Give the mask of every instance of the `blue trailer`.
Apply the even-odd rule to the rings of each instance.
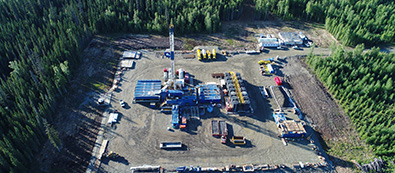
[[[173,128],[179,128],[180,117],[178,116],[180,116],[179,112],[180,108],[179,110],[179,105],[173,105],[172,108],[172,121],[171,121]]]

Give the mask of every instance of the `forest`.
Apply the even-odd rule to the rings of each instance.
[[[395,90],[394,86],[395,74],[395,54],[382,53],[377,47],[363,54],[364,46],[359,44],[353,51],[345,51],[343,46],[339,46],[333,50],[332,55],[324,58],[310,54],[307,58],[307,62],[313,69],[323,84],[328,88],[330,93],[337,99],[342,107],[349,116],[354,124],[362,139],[366,141],[377,155],[388,161],[395,159]]]
[[[395,41],[395,1],[377,0],[254,0],[256,9],[255,16],[258,19],[267,19],[270,14],[275,14],[280,18],[286,20],[296,20],[294,19],[325,23],[326,29],[338,40],[348,46],[354,46],[363,43],[367,46],[372,46],[380,44],[391,43]]]
[[[72,0],[68,1],[56,0],[24,0],[14,1],[9,0],[0,2],[0,61],[0,156],[0,172],[27,172],[29,165],[45,141],[49,140],[57,150],[62,150],[62,143],[56,130],[52,125],[57,115],[56,111],[57,103],[67,92],[67,84],[72,77],[73,71],[81,61],[80,53],[94,35],[101,33],[125,32],[138,33],[167,33],[169,24],[173,23],[178,34],[195,33],[193,32],[207,33],[218,32],[221,26],[221,20],[232,20],[237,18],[241,13],[242,0],[195,1],[181,0],[165,0],[161,1],[149,0]]]

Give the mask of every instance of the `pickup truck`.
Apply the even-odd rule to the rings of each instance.
[[[120,103],[121,107],[125,107],[126,105],[124,101],[122,100],[120,100]]]
[[[233,136],[231,140],[232,143],[236,145],[245,145],[246,143],[245,137],[241,136]]]
[[[296,46],[291,47],[295,50],[303,50],[301,47],[297,46]]]

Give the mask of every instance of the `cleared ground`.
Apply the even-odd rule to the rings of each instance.
[[[252,101],[254,113],[247,116],[229,115],[218,109],[201,117],[201,120],[194,120],[189,124],[187,133],[177,130],[173,132],[166,130],[170,125],[171,115],[164,114],[140,104],[132,104],[134,89],[138,79],[163,79],[162,69],[170,67],[170,59],[156,58],[154,52],[143,51],[143,58],[138,60],[134,69],[124,71],[119,89],[114,92],[112,99],[112,109],[120,111],[121,115],[119,123],[106,127],[105,138],[110,140],[108,150],[120,153],[122,159],[106,161],[102,163],[100,170],[106,172],[127,172],[131,166],[140,166],[145,164],[161,166],[170,169],[180,166],[187,166],[191,165],[204,167],[211,166],[225,166],[231,164],[241,165],[246,164],[285,164],[289,166],[296,163],[305,162],[315,163],[320,161],[315,153],[307,145],[308,141],[292,142],[285,146],[278,136],[278,130],[272,118],[273,109],[278,107],[272,100],[265,100],[259,92],[258,86],[266,86],[275,85],[274,77],[261,76],[257,62],[262,59],[277,56],[288,56],[298,54],[307,54],[308,50],[300,51],[283,51],[271,50],[270,54],[252,55],[243,54],[230,57],[221,57],[215,62],[200,62],[196,59],[184,59],[180,56],[176,55],[176,68],[182,68],[194,76],[195,81],[202,83],[218,80],[211,77],[211,73],[225,72],[230,71],[240,72],[242,77],[247,83],[247,89]],[[248,140],[247,145],[241,147],[221,144],[219,139],[211,136],[210,123],[211,119],[219,119],[226,120],[229,125],[230,134],[245,136]],[[186,146],[183,150],[169,151],[158,149],[161,141],[182,141]],[[120,108],[119,99],[125,100],[127,104],[126,108]],[[317,52],[326,53],[328,52],[324,49]],[[280,64],[285,65],[286,61]]]
[[[351,168],[354,164],[349,161],[350,158],[354,158],[370,160],[373,156],[372,152],[366,144],[360,139],[359,135],[355,130],[350,119],[333,99],[321,82],[305,68],[306,66],[303,61],[304,59],[293,58],[287,59],[287,63],[283,69],[285,77],[292,88],[291,92],[299,106],[305,115],[308,123],[310,124],[323,140],[323,147],[327,150],[331,160],[337,165],[336,170],[339,172],[351,172]]]

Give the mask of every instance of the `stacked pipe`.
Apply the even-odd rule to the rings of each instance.
[[[251,103],[246,89],[244,81],[241,77],[240,73],[228,72],[226,72],[224,78],[228,90],[230,101],[230,103],[233,109],[233,112],[248,112],[250,109],[250,103]]]

